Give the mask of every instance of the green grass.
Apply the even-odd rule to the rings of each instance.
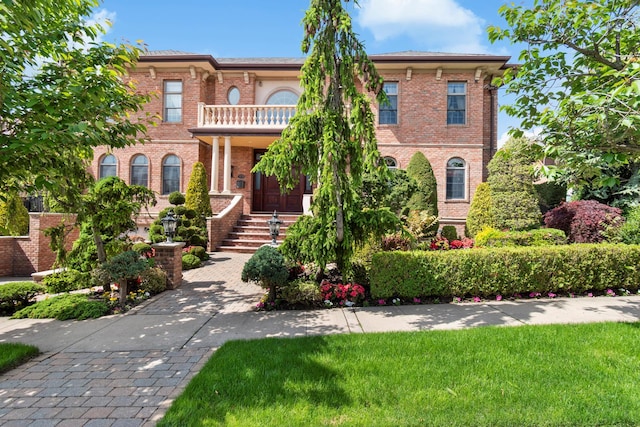
[[[551,426],[640,425],[640,324],[601,323],[597,324],[477,328],[458,331],[342,335],[227,342],[217,351],[171,407],[159,426],[315,426],[332,425],[355,426]]]
[[[39,354],[39,349],[33,346],[15,343],[0,343],[0,374],[5,372],[23,363]]]

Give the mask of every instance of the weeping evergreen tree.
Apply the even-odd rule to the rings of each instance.
[[[304,236],[303,243],[294,238],[284,240],[283,252],[295,253],[303,261],[315,261],[321,269],[329,262],[335,261],[341,270],[348,266],[355,245],[372,231],[379,231],[395,223],[395,216],[387,210],[363,210],[360,198],[363,172],[373,173],[383,180],[389,179],[389,173],[377,150],[374,117],[366,91],[374,94],[380,104],[388,100],[382,91],[383,81],[352,29],[351,18],[343,6],[343,0],[312,0],[303,20],[304,34],[302,49],[308,56],[301,70],[301,85],[304,91],[298,101],[297,112],[283,132],[281,138],[273,143],[254,169],[269,175],[275,175],[281,185],[290,190],[298,183],[300,172],[308,176],[316,186],[312,206],[313,218],[301,220],[288,229],[287,236]],[[358,77],[365,89],[361,91],[356,83]],[[304,249],[290,247],[301,243],[305,245]]]

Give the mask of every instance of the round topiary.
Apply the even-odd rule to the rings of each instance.
[[[197,217],[198,216],[196,211],[193,209],[185,209],[184,216],[188,219],[193,219]]]
[[[175,192],[170,193],[168,199],[168,201],[172,204],[177,206],[179,205],[183,205],[185,202],[185,196],[181,193],[177,191],[173,191]]]
[[[188,253],[192,254],[196,256],[203,261],[207,260],[209,259],[209,255],[206,251],[204,247],[195,245],[197,246],[193,246],[189,249]]]
[[[458,235],[455,226],[450,225],[446,225],[442,227],[441,236],[445,238],[451,242],[451,241],[456,240],[458,239]]]
[[[264,288],[269,290],[268,301],[275,301],[276,297],[276,288],[282,286],[287,282],[289,275],[289,271],[286,265],[285,260],[281,253],[276,248],[266,245],[259,248],[249,260],[245,264],[242,271],[241,278],[244,282],[252,281],[256,281]]]
[[[198,234],[192,235],[189,239],[190,244],[194,246],[199,246],[203,247],[206,246],[207,242],[206,238]]]
[[[174,214],[179,217],[183,216],[187,210],[184,206],[176,206],[174,209]]]
[[[187,270],[197,268],[201,266],[201,259],[196,256],[192,254],[187,253],[182,256],[182,266],[183,270]]]
[[[139,289],[148,292],[153,295],[160,293],[166,290],[167,282],[167,276],[166,272],[162,269],[158,267],[154,267],[146,270],[140,273],[140,280]]]

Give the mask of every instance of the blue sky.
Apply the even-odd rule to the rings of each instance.
[[[220,57],[303,57],[300,47],[303,33],[301,22],[309,0],[249,0],[235,1],[213,0],[183,0],[179,2],[164,0],[105,0],[96,11],[94,18],[100,21],[107,19],[113,24],[103,38],[105,41],[134,43],[141,39],[149,50],[171,49]],[[485,29],[490,25],[506,26],[497,11],[507,0],[360,0],[358,9],[348,2],[354,28],[370,54],[410,50],[461,53],[482,53],[512,56],[511,62],[517,62],[520,47],[508,43],[490,44]],[[507,129],[519,124],[501,112],[499,119],[499,133],[502,140]],[[509,99],[500,93],[499,104],[510,103]],[[531,4],[531,0],[521,0],[516,3]]]

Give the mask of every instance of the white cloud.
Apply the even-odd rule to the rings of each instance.
[[[466,53],[484,53],[487,49],[483,46],[484,38],[484,20],[470,10],[463,7],[454,0],[361,0],[356,19],[359,25],[370,30],[378,42],[400,36],[408,36],[426,49],[434,51]]]
[[[538,140],[543,133],[543,127],[536,127],[529,130],[523,130],[523,137],[529,138],[533,140]],[[501,148],[511,137],[508,132],[504,132],[499,136],[497,143],[498,148]]]

